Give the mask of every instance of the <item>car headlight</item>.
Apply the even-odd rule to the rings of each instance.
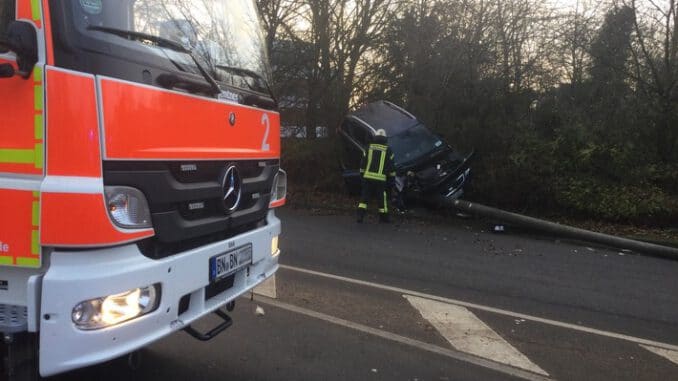
[[[122,228],[133,229],[150,228],[152,227],[150,210],[146,199],[143,193],[139,190],[131,187],[113,186],[107,186],[105,189],[106,201],[108,212],[111,218],[116,225]]]
[[[152,285],[147,287],[137,288],[121,293],[89,300],[80,303],[75,306],[72,311],[72,320],[79,329],[86,330],[92,330],[104,328],[116,325],[121,323],[147,314],[157,309],[160,299],[159,285]]]

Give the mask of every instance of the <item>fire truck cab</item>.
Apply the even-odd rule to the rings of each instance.
[[[273,210],[286,202],[286,175],[280,168],[280,121],[275,100],[268,85],[270,72],[264,40],[254,0],[1,0],[0,5],[0,323],[2,379],[9,379],[35,366],[44,377],[110,360],[134,351],[176,331],[183,330],[205,341],[232,324],[224,309],[234,308],[235,299],[273,275],[278,268],[280,223]],[[207,334],[191,329],[191,323],[213,312],[224,321]]]

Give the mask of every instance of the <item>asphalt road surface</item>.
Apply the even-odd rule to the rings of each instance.
[[[49,380],[518,380],[678,380],[678,262],[643,256],[552,239],[506,233],[493,235],[483,224],[461,220],[435,224],[411,219],[384,226],[373,221],[358,225],[352,217],[286,208],[278,212],[283,221],[281,268],[274,281],[252,298],[240,298],[232,316],[235,322],[232,328],[208,343],[197,342],[181,331],[143,350],[132,371],[124,359],[55,377]],[[208,327],[215,322],[207,318],[200,322]]]

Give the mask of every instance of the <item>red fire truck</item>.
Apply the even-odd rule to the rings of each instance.
[[[232,310],[236,298],[272,276],[278,268],[280,223],[273,210],[285,203],[286,175],[280,168],[280,138],[278,106],[268,86],[270,71],[256,7],[253,0],[4,0],[0,1],[0,259],[0,324],[4,380],[36,366],[44,377],[123,356],[181,329],[202,340],[208,340],[232,324],[225,310]],[[210,332],[202,333],[190,327],[194,321],[215,312],[223,321]]]

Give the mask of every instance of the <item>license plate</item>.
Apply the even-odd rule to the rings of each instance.
[[[209,262],[209,268],[210,280],[211,282],[230,275],[236,272],[240,269],[247,266],[252,263],[252,244],[247,245],[230,251],[229,252],[212,257]]]

